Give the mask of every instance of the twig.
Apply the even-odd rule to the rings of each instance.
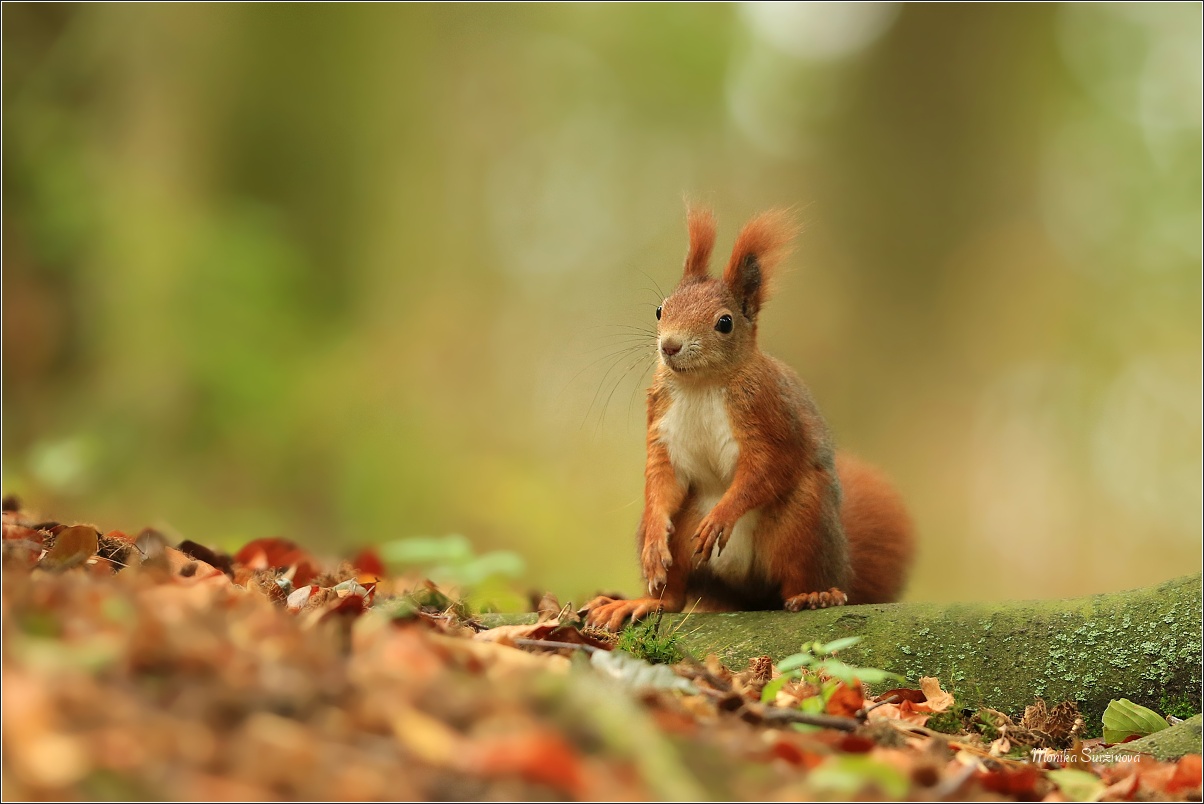
[[[858,711],[855,715],[859,720],[865,720],[870,712],[881,706],[891,703],[897,702],[900,697],[896,694],[892,694],[885,699]]]
[[[952,776],[947,777],[929,791],[932,800],[942,800],[956,793],[978,769],[978,762],[966,764]]]
[[[538,647],[554,649],[567,649],[582,650],[590,654],[602,649],[591,645],[547,640],[543,640],[524,638],[516,638],[514,641],[516,645],[526,647]]]
[[[822,714],[809,714],[797,710],[774,707],[764,707],[756,711],[765,723],[799,723],[850,732],[856,731],[862,724],[854,718]]]

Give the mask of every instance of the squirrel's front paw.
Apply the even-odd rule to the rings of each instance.
[[[643,574],[647,584],[649,594],[656,594],[667,584],[668,574],[668,569],[673,563],[667,535],[672,532],[670,524],[668,533],[662,533],[659,538],[651,536],[645,540],[641,557]]]
[[[734,525],[713,511],[703,519],[695,536],[695,548],[696,564],[702,564],[709,560],[717,543],[720,552],[724,550],[731,534]]]
[[[591,626],[606,629],[616,633],[629,618],[633,623],[663,608],[662,600],[649,598],[633,600],[617,600],[600,595],[584,607],[586,623]]]
[[[847,603],[847,595],[837,588],[833,587],[827,591],[806,593],[793,596],[785,601],[785,607],[788,611],[795,612],[805,609],[819,609],[844,605]]]

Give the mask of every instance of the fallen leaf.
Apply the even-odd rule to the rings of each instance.
[[[1171,779],[1166,785],[1166,792],[1173,794],[1179,794],[1191,791],[1200,791],[1202,786],[1202,759],[1200,754],[1189,754],[1182,757],[1176,765],[1174,774]]]
[[[287,539],[273,537],[253,540],[240,549],[234,557],[235,562],[256,569],[288,569],[292,571],[291,580],[298,587],[309,583],[319,575],[318,562],[306,551]]]
[[[1043,785],[1047,788],[1053,783],[1043,780],[1043,772],[1034,766],[1028,765],[1013,768],[1001,764],[997,769],[979,771],[975,777],[982,786],[993,792],[1026,800],[1035,800],[1040,798],[1042,794],[1038,792],[1038,787]]]
[[[99,531],[90,525],[78,525],[65,528],[58,533],[54,544],[40,562],[41,567],[52,570],[63,570],[82,565],[97,552],[99,544]]]
[[[546,785],[565,794],[571,799],[583,798],[583,776],[580,756],[559,733],[545,728],[535,728],[515,735],[493,736],[476,740],[468,746],[463,764],[465,770],[485,776],[515,775],[528,781]]]
[[[1114,744],[1124,742],[1127,738],[1147,736],[1161,730],[1168,728],[1167,722],[1153,710],[1135,703],[1125,698],[1110,701],[1102,716],[1104,743]]]
[[[205,562],[233,578],[234,574],[231,556],[219,553],[213,549],[189,540],[185,540],[178,545],[177,549],[189,557],[201,561]]]
[[[427,763],[438,766],[451,766],[462,751],[463,737],[439,720],[417,709],[407,705],[400,705],[391,713],[390,722],[394,736],[405,749],[418,758]]]
[[[864,754],[834,755],[813,770],[807,778],[808,786],[822,793],[829,793],[842,798],[856,798],[868,788],[876,788],[888,798],[897,799],[904,797],[910,785],[909,778],[890,765]]]
[[[377,551],[373,548],[366,548],[355,555],[351,562],[354,568],[361,573],[371,575],[380,578],[387,576],[387,570]]]
[[[286,608],[290,611],[299,611],[304,607],[312,595],[319,591],[320,587],[313,585],[307,585],[297,589],[287,596],[286,601]]]
[[[152,528],[144,528],[135,539],[135,544],[145,560],[158,558],[168,545],[166,537],[158,531]]]
[[[881,704],[869,711],[867,716],[868,720],[896,720],[915,725],[922,726],[926,725],[932,713],[921,711],[923,704],[915,704],[908,700],[904,700],[901,704]]]
[[[672,669],[665,665],[654,665],[620,650],[608,651],[596,651],[590,658],[591,664],[605,675],[629,687],[640,689],[649,689],[678,690],[689,693],[696,693],[697,689],[692,682],[677,675]]]
[[[1101,797],[1107,787],[1102,780],[1093,773],[1086,771],[1074,769],[1061,769],[1047,772],[1047,776],[1058,787],[1059,791],[1071,801],[1096,801]]]
[[[35,529],[24,526],[4,524],[3,529],[3,540],[27,540],[35,543],[40,547],[44,538],[41,532]]]
[[[859,685],[853,686],[840,682],[829,697],[825,709],[827,714],[849,717],[853,717],[856,713],[865,707],[865,700]]]
[[[904,701],[909,701],[916,704],[924,703],[927,699],[923,691],[903,688],[889,690],[874,698],[874,702],[881,702],[885,701],[893,696],[898,699],[893,703],[900,703]]]
[[[938,679],[931,677],[921,677],[920,682],[920,687],[925,696],[924,708],[933,713],[942,713],[954,705],[954,695],[942,690]]]
[[[534,609],[537,613],[538,617],[538,622],[542,622],[559,618],[562,607],[554,593],[548,592],[542,595],[535,604]]]

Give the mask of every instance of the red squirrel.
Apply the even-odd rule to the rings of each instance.
[[[841,605],[895,601],[901,594],[915,548],[911,522],[899,495],[878,471],[853,457],[835,453],[832,436],[808,389],[788,366],[760,351],[756,329],[771,277],[797,232],[789,214],[778,209],[756,216],[741,229],[722,278],[710,277],[708,267],[715,240],[715,221],[710,211],[688,211],[689,247],[680,284],[656,311],[658,365],[648,395],[645,506],[636,537],[649,597],[628,600],[598,597],[585,606],[588,623],[613,630],[656,611],[784,609],[795,611]]]

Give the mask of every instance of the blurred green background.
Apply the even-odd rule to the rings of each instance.
[[[638,591],[633,535],[642,497],[643,389],[653,358],[641,336],[684,257],[683,193],[718,210],[722,251],[746,217],[771,205],[797,205],[807,229],[763,319],[762,346],[791,364],[812,387],[841,444],[886,468],[909,499],[923,542],[909,598],[941,600],[1065,595],[1131,587],[1191,571],[1201,564],[1201,12],[1200,5],[866,5],[755,3],[743,5],[3,5],[3,486],[43,514],[133,530],[150,523],[230,548],[257,536],[286,535],[327,553],[408,536],[463,533],[477,550],[515,549],[527,560],[523,582],[579,602],[599,588]]]

